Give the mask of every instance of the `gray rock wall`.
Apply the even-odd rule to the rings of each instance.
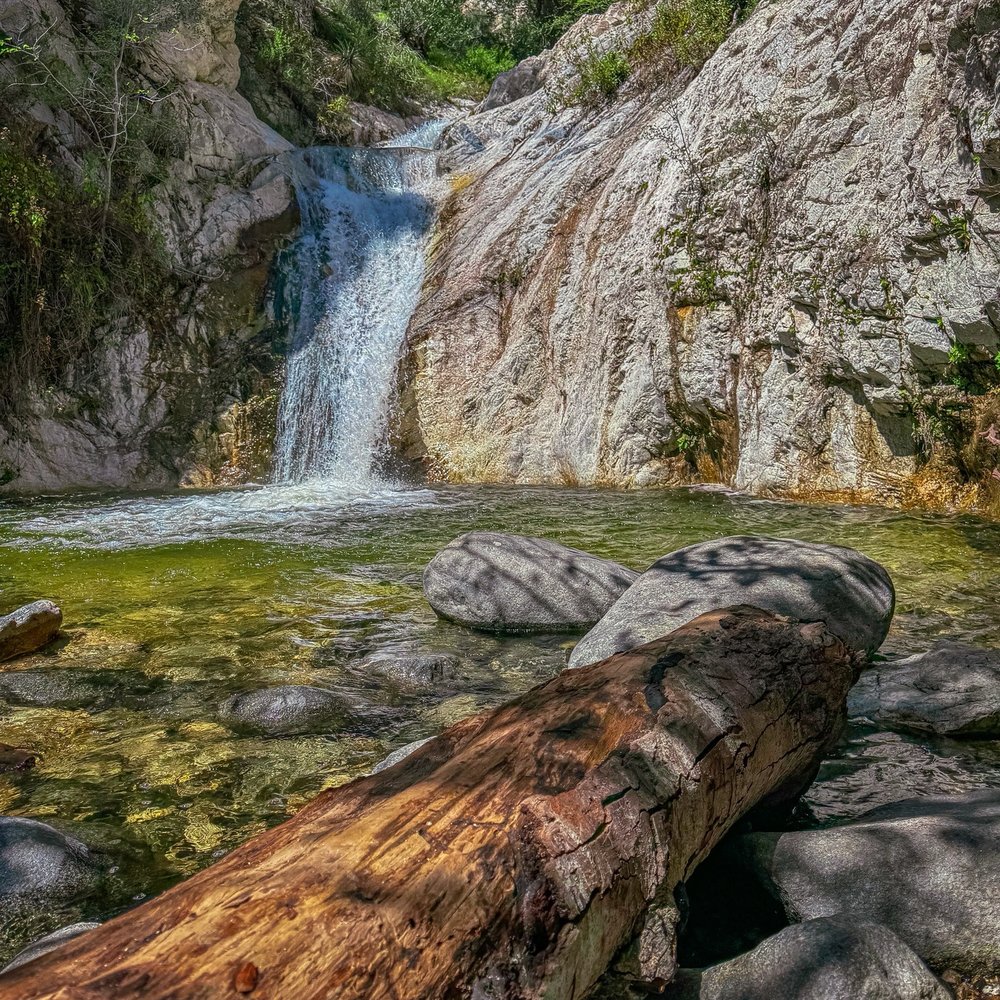
[[[665,61],[636,69],[612,103],[596,110],[558,109],[559,79],[572,75],[573,51],[627,47],[645,23],[618,6],[601,18],[587,18],[545,58],[544,88],[452,127],[446,159],[455,192],[446,210],[404,363],[400,435],[403,450],[441,480],[634,485],[708,478],[760,493],[849,492],[900,501],[916,486],[961,379],[948,354],[957,343],[977,372],[995,370],[1000,272],[1000,118],[996,106],[997,7],[972,0],[765,0],[698,72]]]

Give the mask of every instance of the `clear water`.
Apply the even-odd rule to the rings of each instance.
[[[258,831],[285,819],[321,790],[363,773],[395,747],[430,734],[480,708],[495,705],[562,669],[573,638],[495,639],[439,622],[422,599],[420,570],[439,547],[464,530],[490,528],[544,535],[642,568],[665,552],[701,539],[749,531],[856,546],[886,564],[898,585],[899,607],[886,652],[920,651],[940,634],[1000,646],[1000,525],[968,518],[896,513],[868,508],[783,504],[699,490],[616,492],[520,488],[380,489],[373,494],[318,482],[235,491],[143,496],[69,496],[0,502],[0,590],[4,610],[39,597],[52,597],[63,607],[68,641],[45,653],[2,666],[5,671],[41,670],[50,677],[90,682],[90,693],[66,704],[0,704],[0,741],[34,750],[43,758],[33,771],[0,775],[0,812],[38,817],[110,852],[121,868],[107,892],[9,924],[0,933],[0,954],[27,938],[77,918],[105,916],[198,870]],[[895,797],[1000,784],[1000,752],[996,743],[924,742],[854,727],[806,797],[820,823],[848,817]],[[306,683],[336,688],[356,705],[355,719],[337,733],[271,739],[237,736],[217,722],[217,705],[234,692],[279,683]],[[459,679],[437,690],[410,693],[358,669],[366,654],[386,646],[457,653],[463,660]]]

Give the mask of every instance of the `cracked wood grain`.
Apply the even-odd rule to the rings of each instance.
[[[0,1000],[131,1000],[194,1000],[245,995],[257,1000],[435,1000],[572,1000],[585,996],[623,946],[638,938],[639,974],[663,982],[674,973],[675,890],[741,815],[763,803],[798,793],[814,774],[823,749],[837,733],[855,666],[848,651],[820,625],[791,623],[756,609],[734,608],[702,616],[667,637],[584,669],[566,672],[492,712],[462,721],[390,769],[322,794],[298,814],[172,890],[1,979]]]

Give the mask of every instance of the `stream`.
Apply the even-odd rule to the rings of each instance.
[[[156,495],[68,496],[4,501],[0,509],[0,587],[10,607],[47,595],[61,603],[68,640],[45,652],[5,665],[4,673],[35,672],[32,685],[0,703],[0,741],[37,751],[42,759],[32,771],[0,775],[0,812],[40,818],[112,854],[119,870],[103,894],[5,925],[0,950],[7,955],[28,938],[75,919],[107,917],[208,865],[252,835],[288,817],[320,791],[364,773],[395,747],[428,735],[479,709],[496,705],[562,669],[574,637],[494,638],[440,622],[422,599],[421,571],[438,547],[473,527],[541,535],[643,568],[663,553],[698,540],[738,533],[770,534],[854,546],[887,565],[896,583],[899,604],[884,655],[919,652],[941,635],[988,645],[1000,645],[1000,525],[971,518],[771,502],[713,490],[613,491],[483,487],[407,490],[385,486],[372,494],[308,482],[234,491]],[[806,797],[814,822],[829,824],[895,798],[1000,784],[998,744],[920,740],[852,725]],[[313,684],[343,691],[359,709],[341,732],[269,739],[236,735],[217,721],[217,705],[233,692],[279,683]],[[457,679],[432,690],[407,691],[358,668],[366,655],[385,647],[457,653],[463,663]]]

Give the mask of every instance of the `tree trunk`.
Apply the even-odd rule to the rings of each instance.
[[[213,1000],[243,994],[276,1000],[433,1000],[584,997],[624,945],[637,938],[639,972],[648,980],[668,981],[675,969],[673,893],[737,819],[762,802],[801,791],[838,728],[854,668],[852,657],[820,624],[800,625],[754,609],[738,608],[705,615],[667,637],[584,669],[567,671],[493,712],[465,720],[387,770],[322,794],[298,814],[177,887],[0,980],[0,998]]]

